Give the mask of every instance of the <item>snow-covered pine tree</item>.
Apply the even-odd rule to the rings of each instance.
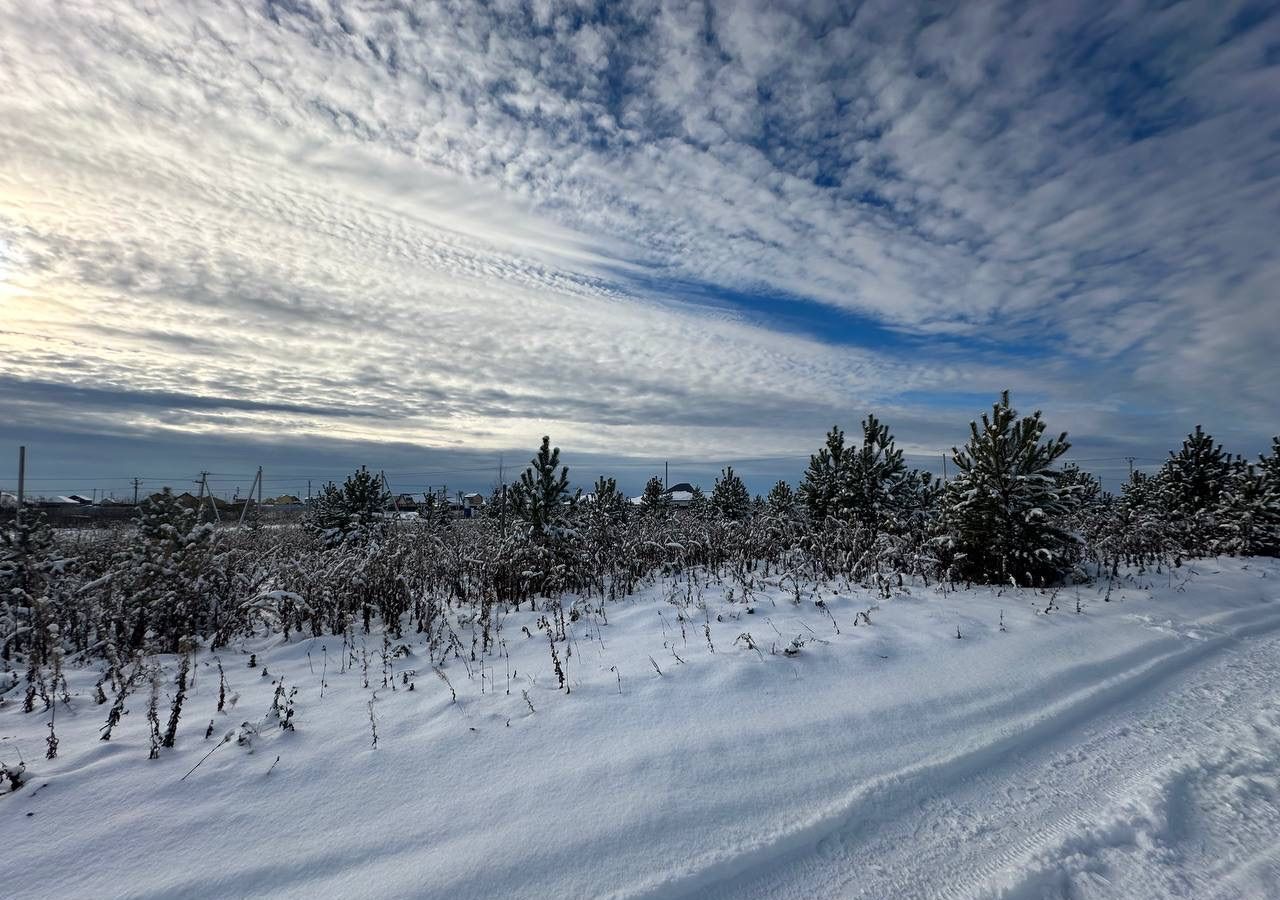
[[[640,498],[640,509],[648,515],[656,515],[667,512],[670,507],[670,499],[664,487],[662,479],[656,476],[651,476],[645,485]]]
[[[325,539],[327,543],[340,543],[343,530],[348,518],[343,507],[341,491],[334,482],[326,482],[311,501],[307,514],[308,525]]]
[[[549,436],[543,436],[540,449],[509,493],[517,534],[517,557],[523,571],[521,575],[530,591],[551,594],[565,589],[570,582],[580,536],[571,524],[581,492],[569,493],[568,466],[560,466],[560,448],[551,446]]]
[[[447,501],[439,494],[433,491],[424,493],[423,502],[418,509],[418,514],[424,521],[431,531],[439,531],[451,527],[453,521],[452,512]]]
[[[981,425],[972,421],[970,438],[963,449],[953,448],[953,459],[960,474],[946,486],[937,547],[958,576],[978,582],[1041,585],[1057,579],[1070,570],[1080,550],[1079,541],[1062,525],[1072,511],[1070,495],[1060,491],[1054,463],[1070,448],[1065,431],[1058,438],[1042,439],[1046,426],[1039,411],[1020,419],[1005,390],[989,416],[983,415]]]
[[[1259,469],[1262,475],[1267,481],[1271,490],[1280,495],[1280,435],[1272,438],[1272,445],[1270,455],[1259,455]]]
[[[129,649],[176,652],[183,638],[203,632],[208,611],[203,604],[202,577],[209,567],[214,547],[214,524],[207,522],[198,524],[196,512],[183,506],[167,487],[141,504],[136,536],[130,546],[115,557],[110,588],[118,599],[113,627],[117,634],[125,635]]]
[[[845,448],[840,457],[840,468],[836,476],[836,491],[831,512],[842,520],[861,528],[872,534],[905,532],[910,526],[910,514],[921,507],[921,494],[928,488],[932,476],[908,467],[891,431],[872,414],[861,422],[863,437],[861,446]]]
[[[796,502],[796,495],[790,485],[784,480],[778,480],[770,490],[766,499],[767,506],[772,513],[789,515],[793,512]]]
[[[699,485],[693,485],[690,498],[689,509],[696,511],[705,511],[709,504],[705,493]]]
[[[1219,499],[1213,515],[1218,530],[1214,542],[1215,551],[1239,556],[1256,555],[1276,555],[1280,549],[1280,497],[1272,487],[1263,471],[1238,459]]]
[[[625,516],[627,509],[627,499],[617,485],[616,478],[601,476],[597,478],[592,490],[593,508],[598,511],[602,518],[613,523],[620,522]]]
[[[47,664],[50,652],[50,625],[57,620],[56,610],[51,609],[54,577],[63,572],[69,563],[58,554],[53,534],[42,512],[8,528],[0,528],[0,659],[9,660],[15,652],[30,654],[39,666]]]
[[[590,574],[596,579],[599,590],[604,593],[604,577],[613,572],[619,561],[624,540],[624,529],[629,503],[613,478],[601,475],[594,483],[588,503],[584,501],[578,505],[579,518],[585,538],[585,544],[595,564]]]
[[[345,480],[342,490],[343,505],[350,519],[349,530],[357,530],[367,535],[380,534],[385,523],[384,514],[391,501],[391,495],[382,477],[369,471],[363,466]]]
[[[1267,517],[1277,522],[1269,547],[1258,549],[1260,554],[1280,557],[1280,436],[1273,436],[1270,455],[1260,455],[1259,459],[1258,470],[1263,482],[1263,502],[1267,511]]]
[[[527,524],[535,534],[542,535],[562,524],[566,517],[571,499],[568,483],[568,468],[560,466],[560,451],[558,447],[551,447],[548,436],[544,436],[539,451],[511,491],[512,510],[518,518]]]
[[[1204,556],[1214,551],[1219,529],[1216,513],[1238,463],[1197,424],[1178,452],[1172,452],[1159,473],[1162,501],[1172,534],[1181,553],[1191,556]]]
[[[816,454],[812,455],[798,492],[813,522],[820,523],[835,512],[836,499],[839,491],[843,465],[846,451],[843,431],[834,425],[826,438],[825,444]]]
[[[776,562],[794,547],[802,526],[802,510],[795,492],[786,481],[780,480],[773,485],[766,498],[763,511],[757,518],[757,523],[762,527],[761,540],[758,551],[766,560]]]
[[[729,520],[742,520],[750,515],[752,507],[751,497],[744,483],[731,466],[722,470],[721,477],[716,479],[711,497],[711,503],[720,515]]]
[[[1064,498],[1072,507],[1072,512],[1062,523],[1079,537],[1087,547],[1096,547],[1102,531],[1110,517],[1109,505],[1112,501],[1111,496],[1103,491],[1100,480],[1091,473],[1083,470],[1074,463],[1066,463],[1058,475],[1058,486]]]
[[[359,542],[381,536],[385,529],[384,511],[391,501],[390,492],[386,490],[382,478],[363,466],[348,477],[340,489],[331,482],[326,484],[312,503],[310,523],[328,545],[333,546],[346,542]]]
[[[1103,563],[1111,566],[1114,573],[1121,564],[1145,566],[1162,558],[1170,550],[1170,539],[1159,479],[1135,470],[1122,487],[1120,495],[1116,498],[1102,524],[1097,546]]]

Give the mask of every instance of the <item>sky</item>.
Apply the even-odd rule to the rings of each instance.
[[[1198,422],[1234,450],[1256,455],[1279,429],[1280,7],[1268,2],[659,3],[463,2],[0,0],[0,486],[13,488],[18,444],[28,445],[30,490],[126,492],[128,477],[183,486],[204,469],[231,491],[264,465],[268,492],[294,492],[362,464],[388,471],[397,490],[485,488],[526,461],[548,433],[581,483],[607,471],[633,491],[671,459],[671,479],[703,482],[730,463],[760,492],[776,477],[795,481],[833,423],[853,432],[868,411],[880,415],[918,464],[934,468],[1003,389],[1073,438],[1072,456],[1109,479],[1159,461]]]

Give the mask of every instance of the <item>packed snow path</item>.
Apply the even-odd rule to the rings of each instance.
[[[537,614],[521,610],[502,625],[513,674],[508,694],[504,659],[446,667],[452,688],[424,667],[423,651],[407,633],[408,654],[393,661],[397,692],[381,687],[378,632],[341,651],[342,639],[262,636],[214,655],[202,649],[176,746],[149,762],[144,687],[109,744],[96,740],[106,709],[92,702],[95,668],[70,672],[71,706],[58,708],[59,757],[42,759],[47,713],[22,714],[12,693],[0,710],[0,762],[24,752],[29,780],[18,792],[0,795],[0,892],[6,897],[654,897],[1280,897],[1280,566],[1278,562],[1221,560],[1123,579],[1107,597],[1102,584],[1049,596],[1036,591],[910,589],[884,601],[859,589],[791,603],[792,588],[756,590],[749,600],[719,584],[694,591],[667,580],[571,625],[573,655],[562,655],[572,693],[560,692]],[[297,689],[297,732],[284,732],[264,716],[278,676]],[[260,726],[251,744],[227,743],[182,781],[223,735],[248,720]],[[226,668],[230,709],[216,714],[217,660]],[[379,747],[371,748],[370,708],[378,721]],[[366,688],[360,661],[367,648],[372,663]],[[798,654],[783,654],[794,635],[803,638]],[[873,624],[852,624],[867,609]]]
[[[890,777],[862,793],[843,818],[820,825],[771,852],[744,861],[745,868],[699,873],[700,897],[779,897],[1229,898],[1280,897],[1280,622],[1272,609],[1225,626],[1224,633],[1196,635],[1199,644],[1139,666],[1060,709],[1027,730],[939,762]],[[690,883],[665,895],[695,894]]]

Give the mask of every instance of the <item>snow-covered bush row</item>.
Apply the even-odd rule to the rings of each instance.
[[[407,629],[424,637],[435,663],[466,650],[449,622],[459,608],[483,623],[522,604],[558,615],[565,595],[600,607],[658,576],[695,569],[748,591],[758,578],[798,586],[840,578],[888,592],[903,580],[1046,585],[1125,565],[1177,565],[1182,558],[1215,554],[1276,554],[1280,543],[1280,438],[1256,467],[1229,455],[1198,428],[1155,476],[1136,473],[1117,497],[1103,492],[1094,476],[1058,462],[1069,446],[1065,434],[1047,439],[1041,413],[1019,417],[1006,395],[972,427],[968,442],[953,453],[958,474],[945,483],[907,466],[888,427],[870,415],[853,441],[833,428],[796,489],[780,481],[765,497],[752,499],[733,469],[725,469],[708,497],[697,493],[688,509],[672,509],[656,479],[636,506],[628,502],[612,479],[601,477],[588,494],[570,491],[568,473],[547,438],[516,485],[493,496],[482,519],[457,522],[430,505],[417,521],[387,520],[381,513],[387,500],[378,479],[363,470],[324,490],[302,526],[214,529],[166,493],[145,503],[138,527],[71,549],[39,520],[4,532],[0,553],[0,670],[27,669],[25,706],[57,689],[60,669],[68,655],[107,660],[106,680],[119,690],[137,654],[178,653],[198,643],[217,648],[263,625],[282,634],[339,635],[380,621],[395,639]],[[0,673],[0,698],[14,690],[18,676]],[[483,654],[495,638],[487,624],[480,630]]]

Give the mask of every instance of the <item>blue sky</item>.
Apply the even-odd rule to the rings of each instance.
[[[309,2],[154,4],[128,1],[0,3],[0,408],[4,458],[24,441],[49,492],[135,475],[190,476],[205,468],[239,477],[268,462],[284,490],[361,463],[398,472],[455,475],[458,487],[487,486],[496,457],[522,461],[548,432],[583,476],[614,470],[633,488],[665,458],[698,480],[737,460],[759,490],[776,476],[795,480],[833,422],[853,431],[867,411],[878,412],[921,463],[937,460],[1002,388],[1073,436],[1076,457],[1111,477],[1133,456],[1154,463],[1198,422],[1241,452],[1257,453],[1280,427],[1274,356],[1280,345],[1274,286],[1280,282],[1280,18],[1273,3],[447,3]]]

